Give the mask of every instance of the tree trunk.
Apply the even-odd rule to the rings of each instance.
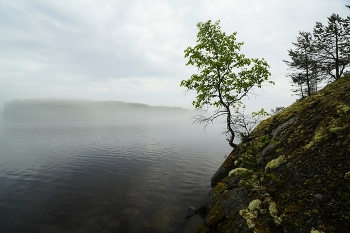
[[[336,79],[340,78],[339,69],[339,50],[338,45],[339,47],[338,42],[338,36],[336,33],[336,59],[335,64],[336,68],[335,66],[336,70]]]
[[[230,134],[230,138],[228,139],[227,139],[229,143],[229,145],[235,149],[238,147],[235,143],[233,143],[235,136],[235,134],[231,126],[231,114],[230,110],[229,105],[225,104],[225,106],[227,113],[227,129]]]

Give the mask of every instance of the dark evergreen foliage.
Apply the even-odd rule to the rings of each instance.
[[[323,74],[327,76],[330,81],[338,79],[343,75],[345,68],[349,66],[350,62],[350,17],[343,19],[337,14],[332,14],[328,19],[328,25],[324,25],[317,21],[313,32],[315,40],[315,46],[317,50],[317,54],[316,59],[318,65]]]
[[[296,43],[291,43],[296,47],[287,51],[291,59],[291,61],[282,60],[291,68],[289,69],[293,72],[287,75],[292,79],[293,85],[297,88],[291,90],[301,97],[310,96],[313,92],[317,91],[317,85],[319,81],[319,71],[316,60],[316,48],[311,33],[307,32],[299,32]]]
[[[323,80],[331,82],[341,77],[348,72],[346,69],[350,64],[350,17],[342,18],[337,14],[332,14],[328,19],[328,25],[324,25],[317,21],[312,35],[310,32],[299,32],[296,43],[292,44],[296,47],[287,51],[292,61],[283,60],[290,68],[291,72],[287,76],[291,78],[292,84],[295,88],[291,90],[302,98],[310,95],[318,89],[319,83]]]

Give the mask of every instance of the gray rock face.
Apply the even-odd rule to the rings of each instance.
[[[237,159],[237,152],[236,154],[233,150],[224,162],[214,174],[211,178],[211,186],[212,188],[216,186],[217,183],[227,176],[230,170],[233,166],[235,159]]]
[[[216,186],[217,183],[221,181],[221,180],[227,176],[229,171],[225,169],[221,166],[214,174],[211,179],[211,186],[212,188]]]
[[[174,233],[190,233],[197,232],[197,231],[200,227],[205,225],[205,222],[203,218],[198,215],[194,215],[184,220],[179,227],[177,227]]]
[[[251,232],[268,233],[279,233],[283,232],[294,233],[306,232],[337,233],[349,232],[350,226],[350,99],[350,75],[334,82],[320,91],[298,101],[292,105],[259,124],[251,134],[251,141],[241,143],[238,150],[232,152],[212,177],[211,181],[212,189],[195,209],[189,209],[188,217],[175,232],[198,233],[246,233]],[[249,167],[251,176],[241,176],[235,172],[231,177],[227,175],[232,169],[243,170],[245,166],[237,159],[246,156],[254,142],[259,143],[258,139],[266,137],[279,143],[267,143],[258,148],[258,160],[254,167]],[[263,175],[258,187],[257,182],[257,174]]]

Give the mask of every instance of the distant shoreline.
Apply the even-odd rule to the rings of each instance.
[[[55,99],[28,99],[24,100],[15,100],[6,103],[2,112],[2,117],[5,119],[18,120],[48,120],[46,119],[55,120],[111,120],[123,118],[141,118],[139,119],[148,118],[167,117],[171,116],[188,115],[193,113],[191,110],[178,107],[156,106],[150,106],[145,104],[135,103],[131,103],[116,101],[101,101],[79,100],[61,99],[63,100]]]

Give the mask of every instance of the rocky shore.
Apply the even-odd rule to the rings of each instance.
[[[253,131],[249,141],[239,144],[239,149],[232,152],[213,176],[211,180],[212,189],[198,205],[188,208],[186,216],[181,225],[176,228],[175,233],[243,233],[247,232],[264,233],[270,232],[275,233],[285,232],[306,233],[350,232],[350,75],[336,81],[310,96],[297,101],[292,105],[259,124]],[[258,149],[258,160],[255,171],[248,170],[242,158],[246,156],[255,144]],[[260,187],[256,185],[256,170],[263,174]],[[269,138],[266,142],[258,145],[260,138]]]

